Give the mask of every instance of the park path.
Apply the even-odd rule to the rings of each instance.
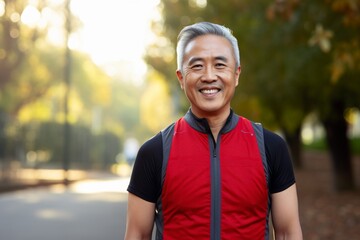
[[[66,187],[62,185],[55,185],[44,187],[30,188],[17,191],[8,192],[0,194],[0,240],[65,240],[108,240],[123,239],[125,228],[127,194],[125,192],[128,182],[128,178],[121,178],[110,175],[107,177],[102,174],[101,178],[90,179],[77,182]]]
[[[316,152],[306,152],[303,157],[304,167],[302,170],[296,170],[297,185],[299,197],[300,216],[305,240],[355,240],[360,239],[360,157],[353,157],[353,163],[354,174],[357,190],[350,192],[344,192],[338,193],[334,191],[333,186],[332,170],[330,158],[328,154]]]

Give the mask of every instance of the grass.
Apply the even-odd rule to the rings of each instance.
[[[358,138],[353,138],[351,141],[351,148],[353,153],[357,155],[360,155],[360,137],[356,137]]]
[[[322,138],[310,144],[304,144],[303,146],[305,150],[312,150],[327,151],[328,149],[326,142],[324,138]],[[350,143],[352,154],[356,155],[360,155],[360,137],[358,137],[350,139]]]

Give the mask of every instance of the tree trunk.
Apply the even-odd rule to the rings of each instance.
[[[285,137],[286,141],[287,141],[292,158],[293,164],[295,168],[300,169],[303,167],[302,160],[302,151],[301,132],[301,127],[299,127],[293,132],[291,132],[291,133],[285,130],[283,130]]]
[[[327,118],[322,121],[326,131],[326,138],[330,153],[333,165],[334,179],[335,188],[337,191],[352,190],[354,187],[354,181],[352,169],[351,158],[350,142],[347,133],[348,129],[348,125],[344,117],[344,112],[345,108],[343,103],[339,101],[340,102],[332,102],[332,113]]]

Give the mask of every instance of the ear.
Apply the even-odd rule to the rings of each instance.
[[[177,77],[181,87],[181,89],[184,89],[183,75],[181,71],[182,70],[177,70],[176,73]]]
[[[240,66],[236,68],[235,75],[235,82],[236,80],[235,86],[238,86],[239,78],[239,77],[241,73],[241,66]]]

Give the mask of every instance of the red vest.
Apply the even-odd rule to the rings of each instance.
[[[164,147],[169,149],[165,161],[162,193],[159,202],[162,227],[158,225],[161,231],[162,238],[158,235],[157,239],[195,239],[199,240],[206,239],[226,239],[233,240],[237,239],[262,240],[268,237],[269,196],[266,175],[266,169],[258,145],[257,135],[253,127],[253,123],[244,118],[240,118],[234,114],[232,118],[233,126],[220,133],[216,144],[208,130],[194,120],[194,116],[190,113],[187,117],[183,118],[176,122],[171,133],[171,143]]]

